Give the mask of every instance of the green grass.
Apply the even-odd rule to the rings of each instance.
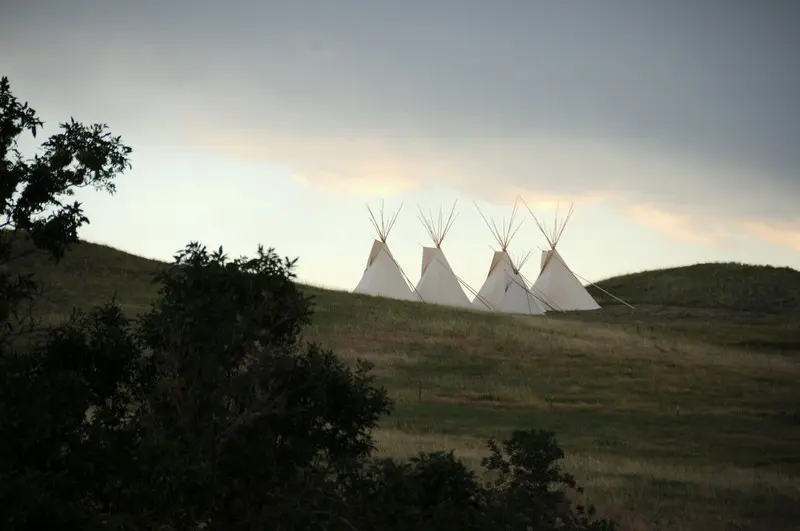
[[[748,312],[769,313],[800,312],[800,272],[787,267],[757,266],[735,263],[706,263],[637,273],[616,277],[599,282],[588,289],[602,305],[614,302],[602,289],[630,303],[638,304],[723,309]]]
[[[587,497],[628,529],[722,530],[727,529],[796,529],[800,516],[800,273],[792,270],[729,264],[709,264],[609,278],[601,285],[637,307],[636,312],[619,305],[594,312],[532,318],[497,315],[307,288],[316,298],[316,317],[305,335],[330,347],[346,360],[367,359],[375,363],[375,372],[398,406],[376,434],[383,454],[404,457],[422,450],[453,449],[474,465],[484,453],[485,437],[503,437],[516,428],[541,427],[555,430],[567,453],[567,465],[586,487]],[[21,263],[23,269],[36,271],[49,287],[47,298],[38,311],[50,323],[66,317],[73,306],[85,307],[104,302],[114,295],[132,315],[146,309],[157,289],[150,278],[163,264],[83,242],[58,266],[46,265],[38,254]]]

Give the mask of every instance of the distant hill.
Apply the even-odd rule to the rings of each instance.
[[[756,266],[734,263],[709,263],[689,266],[642,272],[615,277],[598,282],[598,286],[632,305],[658,305],[688,308],[735,310],[746,312],[775,313],[800,312],[800,272],[787,267]],[[12,265],[17,270],[35,272],[43,281],[47,289],[45,313],[65,313],[75,306],[84,308],[104,302],[115,295],[123,307],[134,312],[146,309],[158,289],[152,282],[153,274],[168,264],[144,258],[104,245],[80,241],[57,267],[42,252],[33,252]],[[589,286],[589,290],[602,306],[620,304],[594,286]],[[30,244],[23,241],[22,246],[31,251]],[[325,291],[310,287],[317,294]]]
[[[606,279],[588,288],[601,305],[616,304],[613,299],[601,291],[598,287],[633,305],[657,305],[730,310],[764,313],[800,312],[800,271],[785,267],[759,266],[736,263],[707,263],[636,273]]]

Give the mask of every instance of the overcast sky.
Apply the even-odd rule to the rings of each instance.
[[[479,200],[489,214],[506,215],[518,192],[549,219],[553,200],[576,201],[576,216],[564,235],[562,253],[575,270],[590,279],[647,268],[717,259],[800,266],[800,2],[725,0],[566,0],[306,1],[68,1],[6,0],[0,7],[0,74],[10,76],[13,90],[52,124],[68,118],[105,121],[134,146],[134,168],[114,198],[85,197],[93,223],[83,236],[162,259],[191,239],[250,253],[259,241],[300,258],[300,276],[315,283],[351,289],[358,280],[371,245],[364,201],[405,207],[389,244],[415,279],[425,234],[415,215],[417,203],[434,210],[459,198],[461,215],[444,247],[457,273],[479,286],[489,264],[491,237],[470,201]],[[520,252],[546,244],[529,219],[516,244]],[[534,260],[527,276],[536,277]]]

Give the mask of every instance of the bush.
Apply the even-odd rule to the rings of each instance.
[[[279,258],[273,249],[259,248],[256,258],[228,259],[221,249],[212,253],[198,243],[190,243],[156,279],[162,288],[148,313],[130,320],[113,301],[89,312],[75,312],[67,323],[48,330],[46,335],[22,345],[0,342],[0,517],[5,529],[158,530],[359,530],[612,530],[614,525],[571,503],[566,494],[578,488],[557,464],[564,455],[549,431],[515,432],[507,442],[489,442],[490,456],[482,463],[490,479],[484,481],[451,453],[421,454],[407,462],[375,458],[371,432],[392,407],[384,389],[376,385],[367,362],[350,367],[319,345],[302,341],[299,334],[312,316],[313,301],[301,293],[294,281],[293,261]],[[27,222],[12,211],[14,222],[35,234],[34,243],[58,258],[75,238],[74,230],[43,230],[51,222]],[[37,172],[26,184],[70,191]],[[75,227],[83,222],[77,206],[55,227]],[[1,124],[6,124],[8,109],[28,117],[5,95]],[[10,276],[0,278],[0,288],[9,294]],[[35,293],[16,291],[16,302]],[[15,304],[2,316],[7,324]],[[19,157],[14,171],[24,175]],[[43,206],[34,201],[28,212]]]

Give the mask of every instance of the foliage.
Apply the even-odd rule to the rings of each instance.
[[[484,466],[493,479],[483,480],[450,453],[421,454],[408,462],[374,458],[371,432],[392,407],[385,390],[376,384],[366,362],[349,367],[328,350],[299,338],[312,313],[312,300],[299,291],[294,281],[294,261],[279,258],[273,249],[259,248],[256,258],[229,259],[221,249],[212,253],[198,243],[190,243],[156,279],[162,289],[149,311],[134,320],[124,315],[114,301],[88,312],[75,311],[69,321],[48,331],[47,335],[23,346],[0,343],[0,517],[5,529],[236,530],[264,529],[389,530],[612,530],[614,526],[571,504],[567,494],[576,482],[557,465],[563,455],[550,432],[517,432],[502,445],[491,441]],[[62,164],[17,161],[8,175],[22,176],[6,204],[13,228],[31,232],[35,245],[58,259],[75,239],[77,227],[86,222],[78,205],[71,208],[52,198],[84,183],[107,182],[124,167],[113,153],[127,153],[116,138],[108,144],[78,134],[88,130],[74,123],[54,146],[79,145],[80,158],[100,181],[87,177],[79,162],[68,179]],[[17,135],[34,116],[12,99],[4,80],[3,135]],[[25,196],[29,186],[45,192]],[[9,277],[0,278],[8,294]],[[56,214],[42,214],[55,204]],[[7,108],[17,121],[6,119]]]
[[[563,472],[557,462],[564,456],[551,432],[539,430],[513,431],[511,438],[501,444],[489,440],[490,455],[482,460],[484,471],[495,477],[492,481],[483,481],[450,452],[422,453],[405,464],[389,459],[375,460],[361,472],[359,484],[350,490],[354,497],[347,501],[354,520],[359,522],[358,529],[435,531],[452,529],[481,531],[490,530],[556,530],[613,531],[618,528],[612,521],[594,518],[594,507],[572,506],[567,492],[575,494],[582,492],[570,475]]]
[[[60,131],[42,143],[40,152],[32,158],[25,158],[19,150],[19,138],[25,132],[35,137],[44,124],[29,105],[21,102],[12,94],[8,77],[1,77],[0,82],[0,326],[0,343],[8,339],[10,334],[26,321],[22,303],[37,294],[37,286],[30,274],[12,274],[4,266],[21,257],[13,252],[15,240],[22,234],[30,238],[37,248],[44,250],[55,260],[60,259],[72,243],[77,242],[77,230],[88,222],[78,201],[68,202],[78,188],[92,187],[111,193],[115,191],[115,178],[130,167],[129,158],[132,149],[122,143],[121,137],[111,135],[106,124],[94,124],[87,126],[73,120],[60,124]]]

